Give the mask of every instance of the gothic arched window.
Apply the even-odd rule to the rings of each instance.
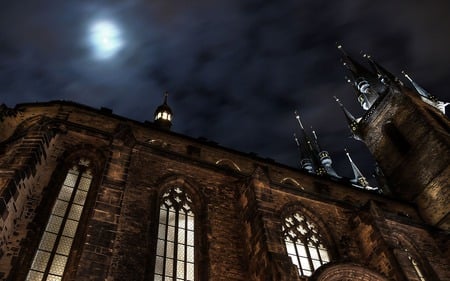
[[[282,229],[287,252],[293,263],[298,269],[300,276],[309,276],[322,265],[330,261],[329,253],[324,244],[324,240],[318,230],[315,224],[300,213],[296,212],[289,216],[285,217],[283,222]]]
[[[81,159],[78,163],[72,166],[68,171],[53,207],[48,221],[26,279],[28,281],[37,281],[46,280],[57,281],[62,280],[75,236],[87,196],[92,180],[92,174],[88,160]]]
[[[159,219],[154,276],[154,281],[171,280],[195,280],[195,271],[194,263],[195,257],[194,250],[194,217],[192,200],[182,188],[176,186],[170,188],[164,192],[160,200]]]

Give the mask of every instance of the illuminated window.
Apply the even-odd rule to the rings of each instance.
[[[68,260],[73,242],[84,205],[92,180],[92,174],[88,167],[89,161],[81,159],[78,164],[73,166],[68,172],[60,190],[44,232],[41,239],[26,280],[30,281],[53,280],[55,281],[62,280],[66,264]]]
[[[317,269],[324,264],[330,262],[329,254],[323,243],[323,240],[316,226],[304,216],[298,213],[295,213],[284,219],[282,230],[287,251],[287,252],[293,263],[298,269],[300,276],[309,276]]]
[[[154,277],[154,281],[171,280],[194,280],[195,273],[194,264],[194,214],[192,210],[192,201],[188,195],[179,187],[172,187],[165,192],[161,199],[158,230]]]

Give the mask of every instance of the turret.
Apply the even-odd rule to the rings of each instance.
[[[164,97],[164,101],[162,105],[158,106],[154,114],[154,124],[163,129],[169,130],[171,128],[172,124],[172,118],[173,114],[171,108],[167,105],[168,92],[165,92]]]
[[[348,80],[352,83],[359,93],[358,100],[360,101],[361,105],[364,110],[368,110],[377,100],[381,96],[385,94],[388,88],[385,84],[380,81],[377,74],[373,73],[363,66],[351,58],[343,49],[342,45],[338,45],[337,48],[341,51],[342,55],[342,62],[344,66],[348,69],[351,75],[350,79]]]
[[[311,139],[306,132],[300,119],[299,114],[295,110],[295,115],[299,125],[302,132],[303,140],[302,142],[299,141],[295,134],[294,135],[295,140],[299,149],[301,153],[301,167],[311,173],[315,173],[319,175],[323,175],[327,174],[334,177],[339,177],[331,166],[332,162],[331,158],[328,152],[321,149],[316,134],[313,130],[314,140]]]
[[[328,151],[322,149],[320,145],[319,144],[318,138],[315,131],[313,129],[312,131],[314,138],[315,145],[317,149],[320,163],[324,168],[327,174],[335,177],[340,178],[335,171],[332,166],[333,161],[332,160],[328,152]]]

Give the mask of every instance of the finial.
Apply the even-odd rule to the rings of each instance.
[[[302,130],[304,130],[303,124],[302,123],[300,119],[300,117],[297,110],[295,110],[294,113],[299,124]]]
[[[164,96],[164,104],[167,104],[167,101],[169,93],[168,91],[165,91]]]
[[[295,133],[293,134],[294,138],[294,139],[298,147],[300,147],[300,144],[298,139]]]

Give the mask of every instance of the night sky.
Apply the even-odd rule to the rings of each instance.
[[[252,152],[298,168],[298,154],[292,134],[299,131],[293,112],[297,108],[305,126],[316,129],[321,144],[332,156],[338,174],[351,176],[351,169],[345,158],[344,148],[348,148],[365,175],[370,178],[374,165],[364,144],[351,139],[344,117],[332,97],[336,94],[357,117],[363,115],[352,89],[344,80],[346,72],[342,66],[335,42],[340,42],[353,58],[363,61],[361,51],[368,53],[379,63],[398,76],[405,70],[422,86],[441,100],[450,101],[450,0],[340,1],[310,0],[259,1],[253,0],[194,1],[154,0],[68,1],[54,0],[26,1],[3,1],[0,11],[0,102],[12,107],[18,103],[69,100],[95,107],[110,107],[116,114],[140,121],[152,120],[154,110],[162,101],[164,92],[169,91],[169,104],[174,112],[173,131],[195,137],[204,137],[227,147],[246,152]]]

